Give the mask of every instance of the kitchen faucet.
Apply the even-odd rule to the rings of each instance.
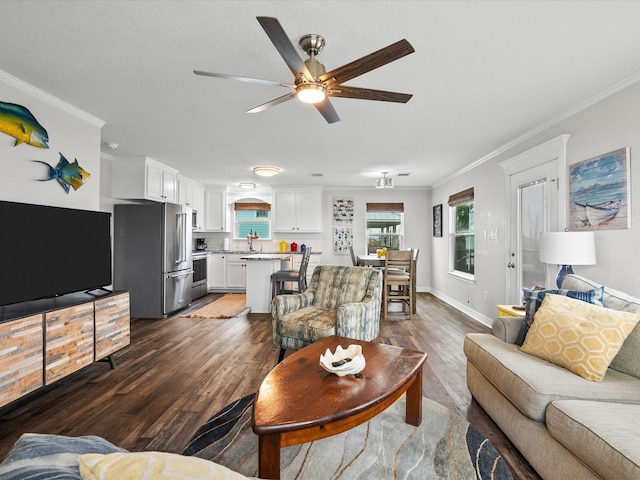
[[[257,239],[258,237],[257,232],[255,233],[252,232],[252,230],[250,230],[249,235],[248,233],[247,238],[249,246],[249,251],[254,251],[253,243],[253,239]]]

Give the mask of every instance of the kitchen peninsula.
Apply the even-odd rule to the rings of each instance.
[[[271,274],[283,268],[282,264],[291,259],[291,254],[282,253],[280,254],[252,254],[241,257],[241,259],[247,261],[246,272],[246,305],[251,308],[251,313],[269,313],[271,310]]]

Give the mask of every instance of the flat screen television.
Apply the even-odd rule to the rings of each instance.
[[[0,201],[0,305],[4,305],[58,296],[74,292],[97,289],[112,284],[111,237],[111,213]]]

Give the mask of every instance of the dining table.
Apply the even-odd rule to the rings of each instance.
[[[357,258],[358,264],[361,266],[380,266],[384,267],[385,263],[385,256],[378,256],[376,253],[372,254],[358,255]]]
[[[385,256],[379,256],[375,254],[367,254],[357,255],[358,266],[373,267],[385,267]],[[412,313],[416,315],[416,285],[417,267],[417,263],[414,258],[413,270],[412,287]]]

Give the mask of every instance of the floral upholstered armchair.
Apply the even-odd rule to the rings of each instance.
[[[378,337],[381,308],[382,274],[378,269],[352,266],[323,265],[316,267],[307,290],[300,294],[275,296],[271,305],[273,328],[273,340],[275,345],[281,348],[280,355],[281,361],[286,349],[299,349],[320,339],[333,335],[337,335],[361,340],[370,341]]]

